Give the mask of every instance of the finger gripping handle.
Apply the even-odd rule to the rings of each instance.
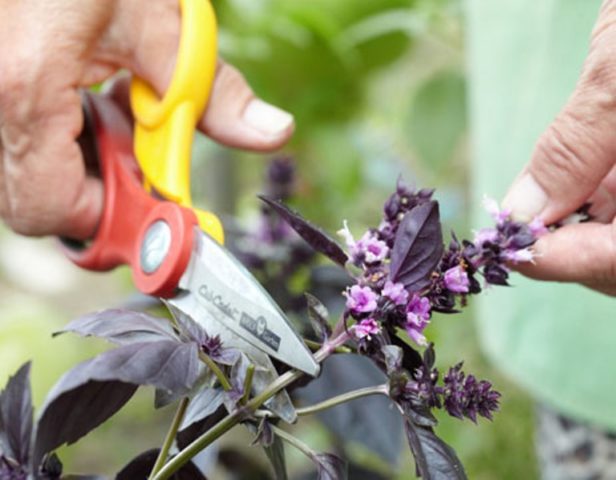
[[[95,236],[91,243],[79,248],[65,244],[65,251],[68,257],[79,266],[96,271],[107,271],[124,264],[130,265],[137,288],[145,294],[167,297],[173,295],[180,278],[189,262],[193,243],[193,228],[198,222],[192,211],[171,202],[161,201],[150,196],[142,187],[142,175],[134,157],[132,143],[132,130],[129,122],[119,108],[110,100],[101,96],[86,93],[83,104],[87,119],[85,123],[90,135],[95,138],[100,172],[103,178],[105,195],[104,208]],[[144,269],[142,263],[142,253],[145,247],[152,247],[152,243],[145,245],[146,235],[151,226],[157,222],[165,224],[168,230],[168,243],[161,262],[152,270]]]

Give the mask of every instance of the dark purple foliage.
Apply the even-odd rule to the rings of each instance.
[[[313,461],[317,464],[317,480],[347,480],[348,469],[346,461],[333,454],[327,453],[319,453],[312,457]]]
[[[171,325],[167,319],[155,317],[144,313],[115,309],[110,309],[93,313],[74,320],[59,332],[54,333],[54,336],[70,332],[86,337],[93,336],[105,339],[115,344],[122,345],[163,340],[177,340],[178,338]]]
[[[410,420],[406,419],[405,423],[405,427],[409,444],[415,459],[417,474],[425,480],[466,480],[467,477],[463,467],[454,450],[435,435],[431,428],[414,425]]]
[[[280,202],[263,196],[258,197],[275,211],[316,251],[326,256],[339,265],[344,266],[347,260],[347,256],[338,243],[334,240],[322,230],[312,224]]]
[[[149,478],[159,453],[159,449],[152,449],[142,453],[129,462],[116,476],[116,480],[130,480],[145,479]],[[192,462],[189,462],[182,466],[180,470],[170,477],[170,480],[208,480]]]
[[[21,367],[14,376],[9,379],[5,388],[0,394],[0,452],[6,458],[4,467],[8,468],[9,459],[19,465],[27,465],[30,459],[30,454],[33,423],[33,411],[30,384],[30,363],[28,362]]]
[[[441,227],[440,223],[438,203],[434,201],[430,201],[417,206],[405,214],[396,233],[391,255],[391,262],[389,276],[393,282],[404,284],[409,291],[419,291],[430,284],[432,274],[441,258],[443,252]]]

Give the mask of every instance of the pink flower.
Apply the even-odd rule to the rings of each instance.
[[[346,307],[352,314],[369,313],[377,309],[377,294],[368,287],[362,287],[358,285],[354,285],[344,294],[347,298]]]
[[[343,237],[348,248],[351,259],[353,263],[359,265],[362,263],[371,264],[381,262],[386,259],[389,253],[389,249],[384,241],[379,240],[377,236],[372,232],[368,231],[356,242],[349,229],[346,221],[344,221],[344,228],[338,231],[338,234]]]
[[[402,283],[394,283],[389,279],[385,284],[383,289],[381,295],[388,298],[396,305],[404,305],[407,303],[409,295]]]
[[[355,336],[358,340],[364,339],[371,340],[373,335],[379,334],[381,332],[381,328],[379,324],[372,318],[367,318],[352,327],[353,332]]]
[[[484,196],[483,204],[485,209],[496,222],[499,226],[503,224],[511,215],[511,211],[508,209],[501,209],[496,201],[486,196]]]
[[[411,318],[416,318],[422,321],[427,323],[430,317],[431,307],[429,299],[425,297],[422,297],[414,293],[412,297],[406,308],[407,315],[407,319],[409,322]]]
[[[498,237],[498,231],[494,228],[483,228],[475,232],[474,243],[477,247],[481,248],[484,243],[488,242],[493,243],[497,241]]]
[[[466,272],[462,267],[458,265],[447,270],[444,274],[444,283],[446,288],[452,292],[457,293],[467,293],[469,290],[469,286],[470,284],[468,276]]]
[[[549,232],[543,221],[539,217],[535,217],[528,225],[531,232],[537,238]]]
[[[517,263],[532,262],[535,256],[533,251],[529,248],[523,248],[525,249],[513,250],[505,250],[503,253],[503,257],[508,261],[513,263]]]

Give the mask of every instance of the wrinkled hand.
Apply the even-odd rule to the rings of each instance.
[[[536,245],[538,256],[535,264],[519,269],[526,275],[539,279],[581,283],[607,294],[616,295],[616,0],[605,0],[598,21],[593,31],[590,52],[575,90],[563,109],[537,142],[530,162],[523,170],[504,199],[504,207],[512,209],[514,216],[521,220],[528,220],[537,215],[548,224],[566,217],[588,201],[592,203],[591,213],[595,218],[593,222],[566,226],[541,238]]]
[[[88,238],[94,233],[101,212],[103,196],[101,180],[86,176],[84,164],[76,139],[82,128],[83,117],[78,89],[102,82],[124,68],[148,81],[161,95],[165,92],[174,68],[180,30],[180,14],[177,0],[0,0],[0,159],[0,216],[16,232],[28,235],[56,234],[78,238]],[[198,127],[213,139],[229,146],[260,151],[275,150],[287,141],[294,128],[292,116],[256,98],[240,72],[220,61],[208,108]],[[113,89],[113,95],[119,102],[127,97],[125,81]]]

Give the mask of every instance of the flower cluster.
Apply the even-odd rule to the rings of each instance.
[[[346,316],[357,321],[353,329],[361,345],[370,341],[384,329],[392,332],[397,328],[404,328],[415,343],[422,346],[428,344],[423,332],[430,322],[433,312],[454,313],[458,304],[464,306],[469,295],[480,293],[483,288],[479,277],[483,277],[483,285],[506,285],[509,273],[508,264],[531,261],[533,257],[531,247],[538,237],[548,230],[537,220],[527,224],[513,221],[508,211],[500,210],[494,201],[486,200],[486,207],[496,222],[496,226],[476,232],[474,241],[464,240],[460,242],[453,233],[448,248],[443,250],[429,275],[428,281],[413,288],[404,283],[392,278],[391,266],[396,244],[404,241],[403,237],[407,232],[400,232],[400,227],[406,216],[429,203],[437,203],[432,200],[433,190],[415,190],[399,180],[396,190],[385,203],[383,218],[378,228],[368,230],[356,241],[346,223],[339,233],[346,241],[350,262],[361,269],[356,284],[346,290]]]
[[[460,363],[450,368],[444,376],[441,384],[438,383],[440,375],[437,369],[423,365],[415,370],[413,378],[406,383],[402,392],[401,397],[415,406],[422,402],[430,408],[443,408],[452,416],[460,419],[467,418],[476,423],[479,416],[492,420],[494,412],[498,410],[499,405],[500,393],[494,390],[491,383],[485,380],[477,380],[475,376],[465,374],[462,370],[462,361]]]

